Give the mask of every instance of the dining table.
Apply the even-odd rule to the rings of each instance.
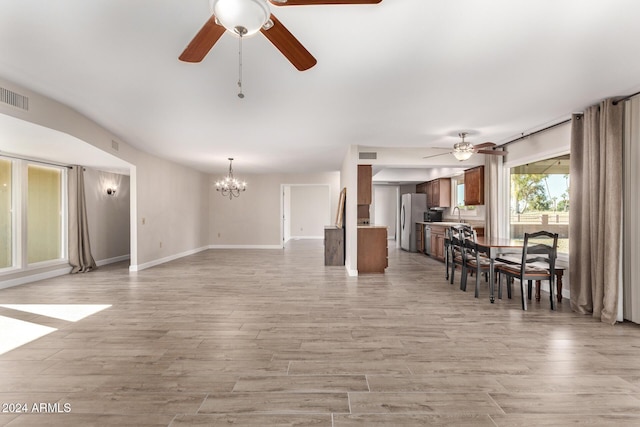
[[[476,240],[478,251],[486,254],[490,261],[489,279],[490,297],[490,302],[495,303],[495,297],[494,290],[495,284],[495,262],[499,255],[512,254],[522,254],[523,246],[523,241],[505,238],[499,238],[484,236],[478,236]]]

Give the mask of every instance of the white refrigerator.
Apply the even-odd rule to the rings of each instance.
[[[416,239],[416,222],[424,222],[424,212],[427,211],[426,194],[416,193],[402,194],[402,199],[400,216],[401,234],[401,238],[400,243],[403,250],[414,252],[417,252]]]

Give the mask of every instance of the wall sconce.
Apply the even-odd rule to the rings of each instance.
[[[110,187],[106,189],[106,194],[110,196],[115,196],[117,187]]]

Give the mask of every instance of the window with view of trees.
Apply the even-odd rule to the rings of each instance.
[[[569,165],[570,155],[565,155],[512,167],[510,171],[510,238],[515,239],[523,239],[525,233],[544,230],[559,234],[558,251],[564,253],[569,253],[569,238],[568,240],[570,202],[569,197]]]

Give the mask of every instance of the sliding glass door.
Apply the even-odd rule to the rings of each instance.
[[[27,189],[28,196],[27,209],[27,260],[28,264],[59,259],[63,258],[62,230],[63,226],[62,210],[62,173],[61,169],[29,164],[28,168]]]
[[[62,167],[44,165],[37,162],[0,156],[0,273],[8,273],[18,270],[43,267],[64,263],[67,258],[66,241],[67,214],[66,185],[66,168]]]
[[[12,194],[13,181],[12,178],[12,162],[8,160],[0,158],[0,269],[8,268],[13,266],[13,241]]]

